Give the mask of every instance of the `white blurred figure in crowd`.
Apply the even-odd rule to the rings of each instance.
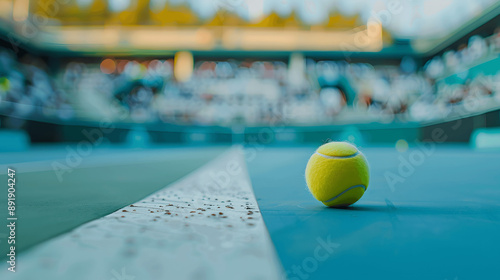
[[[459,71],[460,62],[457,53],[453,50],[449,50],[451,51],[447,51],[443,54],[443,58],[445,65],[447,71],[452,73],[457,71],[458,69]]]
[[[86,70],[86,64],[83,63],[71,62],[66,66],[63,76],[63,84],[65,88],[70,89],[80,82],[81,77],[85,74]]]
[[[391,94],[391,90],[389,81],[379,73],[375,73],[369,78],[371,78],[370,82],[373,88],[371,97],[373,101],[373,105],[370,109],[378,111],[384,110],[385,105],[389,98]]]
[[[326,116],[332,117],[338,115],[341,111],[345,104],[345,101],[343,95],[338,88],[328,87],[322,89],[319,94],[320,100],[325,112]]]
[[[469,61],[467,62],[471,63],[483,57],[487,54],[488,48],[486,42],[481,36],[475,35],[470,38],[468,42],[468,51]]]
[[[429,77],[433,79],[437,79],[443,76],[445,72],[445,67],[442,58],[439,56],[437,56],[427,62],[424,67],[425,72]]]

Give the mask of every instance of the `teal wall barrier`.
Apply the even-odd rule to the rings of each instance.
[[[1,152],[24,151],[28,149],[30,145],[30,140],[29,136],[27,132],[23,130],[0,129],[0,150]]]

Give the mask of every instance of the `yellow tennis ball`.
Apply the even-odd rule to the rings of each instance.
[[[309,189],[315,198],[330,207],[344,207],[352,204],[359,200],[367,189],[369,182],[369,170],[368,163],[364,155],[354,146],[345,142],[330,142],[319,147],[309,160],[305,171],[306,181]]]

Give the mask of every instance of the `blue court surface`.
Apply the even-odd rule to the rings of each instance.
[[[163,147],[129,150],[118,147],[109,147],[96,150],[82,161],[81,165],[59,182],[49,164],[64,160],[67,145],[35,148],[28,152],[4,153],[3,159],[11,160],[11,167],[17,169],[19,201],[25,204],[19,207],[19,263],[26,265],[14,279],[28,279],[36,274],[55,279],[87,279],[89,273],[73,276],[78,270],[73,266],[86,255],[104,254],[115,251],[113,243],[118,239],[141,239],[144,244],[135,244],[141,248],[156,238],[147,229],[155,226],[147,224],[164,220],[165,224],[155,230],[163,232],[165,242],[172,238],[177,245],[166,245],[148,253],[159,260],[179,254],[179,245],[188,251],[194,241],[194,254],[217,253],[203,247],[204,242],[218,246],[238,240],[237,230],[250,234],[248,226],[257,223],[251,242],[255,247],[262,247],[261,258],[267,259],[266,265],[249,258],[243,263],[233,263],[242,271],[261,270],[255,277],[299,279],[439,279],[496,279],[500,274],[495,265],[500,247],[496,240],[500,229],[500,175],[496,170],[500,162],[500,151],[477,151],[465,145],[436,145],[431,143],[412,146],[407,150],[397,151],[393,146],[359,147],[370,163],[370,184],[364,196],[351,207],[338,209],[329,208],[314,199],[307,189],[304,176],[305,165],[317,146],[267,147],[257,150],[251,146],[199,148]],[[135,208],[129,208],[151,193],[154,201],[162,198],[153,214],[143,213],[131,224],[121,215]],[[102,260],[102,274],[114,275],[130,256],[119,254],[87,263],[92,267]],[[214,213],[221,211],[230,217],[200,224],[197,218],[200,209],[211,211],[207,205],[219,205]],[[247,176],[231,175],[227,189],[222,187],[229,164],[233,162],[232,155],[247,163],[241,163]],[[181,224],[191,227],[208,241],[179,238],[178,234],[190,236],[194,232],[176,229]],[[234,244],[227,253],[238,259],[246,259],[250,251]],[[195,260],[188,256],[179,255],[164,266],[165,274],[182,261]],[[196,183],[209,180],[219,183],[218,191],[196,187]],[[247,197],[241,197],[242,190],[235,192],[234,187],[247,185],[250,198],[255,194],[255,204],[251,206]],[[172,214],[182,213],[182,220],[168,220],[163,213],[168,206]],[[129,263],[131,275],[151,277]],[[126,236],[116,235],[115,226],[130,227]],[[215,263],[211,276],[218,275],[217,270],[227,271],[224,265]],[[53,269],[64,267],[61,258],[70,258],[65,263],[70,265],[62,274]],[[109,225],[113,215],[124,220],[116,226]],[[106,236],[113,238],[96,248],[97,242]],[[40,261],[52,263],[52,271],[40,265]],[[254,218],[238,225],[241,215]],[[164,193],[173,192],[173,196],[156,193],[165,186]],[[82,257],[75,257],[74,249],[81,250]],[[138,222],[143,224],[137,233],[133,232]],[[234,198],[230,203],[222,201],[229,196]],[[155,219],[141,221],[154,214]],[[173,272],[180,278],[186,275]],[[123,175],[112,175],[122,170]],[[89,232],[90,227],[100,228]],[[241,209],[237,205],[242,198]]]
[[[500,151],[484,153],[472,151],[469,147],[455,146],[438,147],[405,174],[400,174],[397,169],[412,155],[424,152],[417,148],[411,148],[404,153],[399,153],[393,148],[364,148],[363,152],[369,160],[371,171],[371,182],[363,198],[354,205],[346,209],[329,209],[312,199],[304,182],[304,172],[305,164],[315,148],[270,148],[263,151],[248,165],[256,196],[271,237],[284,267],[291,279],[387,279],[495,279],[500,277],[500,272],[494,263],[500,258],[500,244],[497,239],[500,228],[500,175],[497,171],[500,161]],[[391,186],[384,176],[389,172],[404,179]],[[317,255],[316,249],[323,246],[325,242],[334,244]]]

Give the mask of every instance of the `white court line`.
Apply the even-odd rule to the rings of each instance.
[[[83,225],[70,232],[43,243],[20,255],[18,259],[18,272],[14,273],[8,272],[4,264],[0,265],[0,279],[26,279],[77,280],[100,279],[124,280],[129,279],[143,280],[172,279],[178,280],[187,279],[282,279],[282,268],[265,226],[252,190],[245,163],[241,150],[233,149],[177,182],[140,201],[99,219]]]

